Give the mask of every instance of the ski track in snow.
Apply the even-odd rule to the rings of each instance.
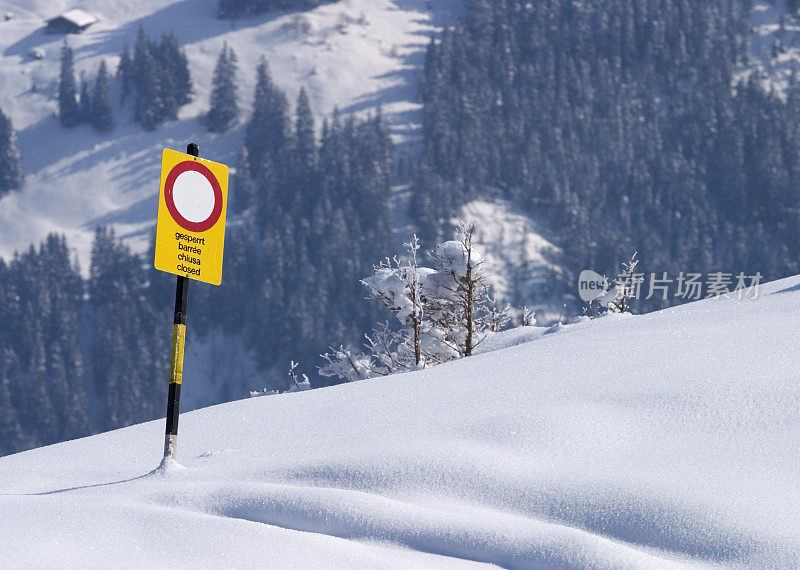
[[[0,468],[0,564],[82,566],[122,561],[121,566],[259,565],[269,567],[467,567],[481,563],[510,568],[792,568],[800,566],[800,488],[795,477],[800,470],[800,357],[793,332],[800,328],[800,276],[762,286],[758,300],[711,299],[641,316],[610,316],[553,329],[534,327],[502,333],[495,344],[509,348],[417,372],[306,392],[246,400],[183,414],[178,449],[180,465],[168,463],[156,470],[163,434],[163,420],[1,458]]]

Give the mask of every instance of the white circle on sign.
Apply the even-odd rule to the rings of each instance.
[[[215,204],[215,196],[213,188],[208,179],[199,172],[192,170],[187,170],[179,175],[175,180],[172,193],[173,201],[179,214],[189,222],[199,223],[208,219],[213,212]]]

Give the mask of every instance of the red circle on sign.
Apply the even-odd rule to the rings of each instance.
[[[172,218],[185,230],[198,233],[206,231],[215,225],[222,213],[223,199],[221,188],[219,183],[209,168],[199,162],[191,161],[184,161],[173,167],[165,179],[165,198],[166,206]],[[209,217],[199,222],[193,222],[188,220],[180,214],[175,204],[173,193],[174,184],[179,175],[190,170],[198,172],[207,179],[211,186],[214,194],[214,207]]]

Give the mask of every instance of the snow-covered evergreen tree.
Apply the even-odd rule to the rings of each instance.
[[[252,177],[248,150],[246,146],[242,145],[239,149],[237,160],[236,171],[233,181],[232,196],[231,203],[234,213],[241,214],[253,206],[255,199],[255,189]]]
[[[639,288],[641,279],[636,272],[636,268],[639,262],[637,258],[638,252],[635,252],[628,261],[621,264],[622,271],[612,283],[610,289],[602,296],[597,301],[607,307],[609,311],[616,313],[625,313],[630,311],[631,302],[636,298],[636,294]]]
[[[217,60],[212,81],[211,107],[206,117],[207,128],[212,132],[223,132],[229,130],[236,122],[239,115],[237,74],[237,59],[234,50],[224,43]]]
[[[164,106],[166,96],[161,74],[158,72],[155,54],[155,47],[149,37],[145,34],[144,29],[140,26],[134,50],[132,83],[135,89],[134,102],[134,119],[147,130],[153,130],[165,115]]]
[[[407,341],[401,343],[400,349],[401,353],[397,358],[399,362],[408,363],[412,366],[419,366],[423,364],[423,333],[427,332],[424,320],[424,292],[427,280],[436,270],[419,266],[418,262],[419,240],[415,234],[411,241],[405,244],[409,255],[408,260],[402,261],[396,257],[384,261],[375,268],[373,275],[362,280],[361,283],[368,287],[374,299],[379,301],[394,314],[403,326],[408,328]],[[380,338],[385,341],[387,337],[384,333]]]
[[[314,119],[313,113],[311,109],[310,101],[305,87],[301,87],[297,100],[295,126],[295,139],[296,157],[301,169],[312,169],[316,163],[316,145]]]
[[[374,376],[374,364],[371,356],[367,354],[355,352],[349,347],[340,346],[339,348],[331,348],[331,352],[321,355],[326,362],[323,366],[319,368],[319,374],[325,377],[333,377],[341,379],[348,382],[363,380]]]
[[[165,106],[165,118],[176,118],[178,108],[188,103],[192,100],[193,87],[188,66],[188,61],[184,51],[180,49],[179,41],[173,32],[163,32],[155,54],[159,73],[161,77],[166,99]]]
[[[247,148],[253,180],[258,184],[262,184],[275,170],[281,155],[287,148],[290,137],[290,126],[288,102],[284,93],[274,85],[266,59],[262,57],[258,65],[252,118],[247,126],[244,143]]]
[[[485,338],[488,328],[486,320],[489,288],[487,279],[488,275],[483,271],[483,258],[474,243],[475,226],[473,222],[461,223],[457,233],[457,239],[439,244],[431,254],[437,262],[437,272],[428,279],[427,301],[426,309],[433,325],[433,330],[440,332],[439,340],[454,351],[459,356],[471,356],[475,347]]]
[[[151,419],[162,413],[163,380],[166,376],[169,350],[165,335],[152,335],[159,325],[165,326],[146,302],[145,287],[145,276],[141,259],[135,254],[108,229],[98,227],[92,247],[92,261],[88,286],[91,327],[95,332],[87,351],[92,361],[91,380],[103,406],[103,430]]]
[[[77,99],[74,65],[74,59],[73,50],[69,46],[65,40],[61,49],[60,74],[58,92],[58,113],[61,124],[66,127],[73,127],[81,122],[80,110]]]
[[[135,82],[135,73],[134,64],[130,54],[129,47],[125,45],[120,55],[120,60],[117,71],[117,77],[120,81],[121,86],[120,95],[120,105],[124,102],[133,90]]]
[[[18,369],[16,356],[10,348],[4,349],[0,347],[0,455],[15,453],[25,448],[25,439],[17,417],[17,411],[12,400],[12,389],[17,380]]]
[[[10,118],[0,110],[0,197],[12,190],[20,188],[23,178],[21,159],[20,154],[16,145],[16,134],[12,124]]]
[[[133,111],[135,120],[147,130],[152,130],[164,120],[176,118],[179,107],[191,101],[192,84],[185,53],[180,49],[176,36],[171,33],[163,33],[159,44],[155,44],[140,27],[137,37],[132,62],[119,70],[123,78],[123,91],[128,77],[135,92]]]
[[[326,362],[320,369],[320,375],[337,377],[349,381],[396,373],[472,355],[474,350],[487,335],[500,331],[509,321],[509,305],[497,303],[488,296],[487,274],[482,270],[483,258],[474,245],[474,223],[460,225],[456,240],[441,243],[431,254],[437,262],[437,269],[418,266],[417,253],[420,248],[416,235],[407,243],[408,259],[402,261],[396,257],[384,261],[374,268],[373,274],[360,282],[370,289],[372,297],[395,315],[402,325],[401,330],[394,330],[386,323],[382,323],[365,336],[364,351],[358,352],[351,348],[341,346],[323,355]]]
[[[99,132],[110,132],[114,127],[114,119],[111,107],[109,101],[109,76],[104,59],[99,66],[95,82],[92,100],[91,121],[92,126]]]
[[[80,74],[80,86],[79,105],[80,123],[91,122],[92,106],[88,76],[86,72],[82,71]]]

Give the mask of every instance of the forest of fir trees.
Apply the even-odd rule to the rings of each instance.
[[[355,342],[364,328],[378,317],[378,309],[365,304],[358,280],[370,270],[372,263],[391,248],[389,198],[392,181],[392,147],[388,126],[380,113],[363,119],[337,113],[318,124],[306,90],[301,90],[294,106],[273,82],[265,59],[258,65],[254,108],[246,127],[231,191],[232,219],[237,221],[227,234],[223,286],[218,288],[197,283],[192,289],[192,338],[200,341],[215,330],[241,339],[254,356],[258,368],[277,390],[289,387],[285,371],[293,357],[314,366],[333,338]],[[156,418],[163,413],[174,280],[152,268],[152,249],[144,258],[132,252],[111,230],[99,227],[94,238],[88,280],[82,279],[63,236],[52,235],[41,245],[0,264],[0,348],[0,455]],[[220,82],[236,78],[235,56],[227,45],[220,57]],[[229,97],[212,101],[212,108],[231,106]],[[238,115],[238,101],[235,113],[221,119],[227,129]],[[248,396],[245,390],[224,395],[230,399]]]
[[[800,120],[800,83],[794,75],[784,97],[762,86],[756,72],[733,80],[749,64],[750,6],[748,2],[669,0],[645,2],[633,0],[597,3],[513,0],[491,2],[472,0],[466,18],[429,45],[422,81],[424,143],[415,174],[413,216],[427,241],[445,236],[453,212],[473,198],[505,198],[550,227],[563,249],[564,283],[572,284],[581,270],[589,268],[614,275],[618,261],[638,249],[642,272],[759,272],[769,280],[800,272],[800,243],[795,236],[800,220]],[[640,304],[640,311],[661,308],[661,299]]]
[[[337,2],[339,0],[218,0],[217,15],[220,19],[229,19],[250,16],[274,10],[305,10],[314,8],[322,4]]]
[[[116,73],[120,86],[120,106],[130,102],[132,119],[146,130],[152,130],[165,120],[175,119],[179,108],[191,101],[193,87],[186,57],[174,33],[163,33],[159,43],[154,42],[140,27],[132,54],[126,45],[120,55],[120,62]],[[82,70],[76,79],[73,51],[65,39],[61,49],[60,68],[57,99],[59,121],[62,126],[69,128],[82,124],[91,124],[99,133],[110,133],[116,123],[110,98],[111,76],[105,61],[101,61],[91,84],[86,70]]]
[[[10,118],[0,108],[0,199],[11,191],[20,189],[23,182],[23,173],[21,156],[16,144],[16,133]]]

